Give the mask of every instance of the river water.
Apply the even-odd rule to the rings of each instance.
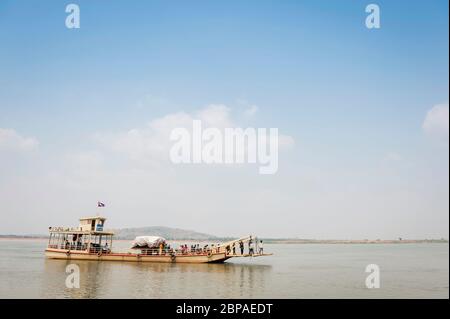
[[[265,244],[265,252],[273,252],[274,256],[253,258],[233,258],[222,264],[174,264],[74,261],[49,260],[44,257],[45,240],[0,240],[0,298],[449,298],[449,244]],[[67,277],[66,266],[75,262],[80,268],[80,288],[67,288],[65,283]],[[380,270],[380,287],[371,289],[366,288],[366,267],[370,264],[377,264]],[[116,242],[115,249],[126,248],[130,243]]]

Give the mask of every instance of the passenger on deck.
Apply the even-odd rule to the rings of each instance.
[[[262,254],[263,254],[263,242],[264,241],[260,240],[259,245],[259,252],[257,253]]]
[[[236,254],[236,250],[235,243],[234,241],[232,245],[232,250],[234,256]]]
[[[239,241],[239,243],[241,254],[242,256],[244,253],[244,243],[241,241]]]
[[[249,243],[249,254],[252,256],[254,253],[254,246],[253,241],[250,240]]]

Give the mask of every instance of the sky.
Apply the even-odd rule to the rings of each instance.
[[[42,234],[51,226],[76,226],[80,217],[99,213],[108,217],[107,226],[114,228],[160,225],[194,230],[221,236],[239,236],[251,233],[264,237],[338,239],[448,238],[449,232],[449,68],[448,1],[364,1],[360,0],[236,1],[60,1],[2,0],[0,4],[0,218],[0,234]],[[172,129],[194,119],[202,119],[220,127],[278,128],[286,143],[280,144],[278,172],[272,175],[260,175],[256,165],[206,165],[174,164],[168,160],[169,136]],[[80,7],[80,29],[67,29],[65,8],[71,2]],[[381,12],[379,29],[367,29],[365,7],[376,2]],[[97,201],[105,202],[106,208],[97,209]]]

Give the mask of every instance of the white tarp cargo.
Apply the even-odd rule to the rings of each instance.
[[[145,248],[159,248],[160,244],[164,244],[165,243],[165,239],[161,237],[155,236],[138,236],[132,241],[132,245],[131,248],[138,248],[136,249]]]

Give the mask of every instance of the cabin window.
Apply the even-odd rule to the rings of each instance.
[[[103,229],[103,221],[99,220],[97,223],[96,230],[98,231],[102,231]]]

